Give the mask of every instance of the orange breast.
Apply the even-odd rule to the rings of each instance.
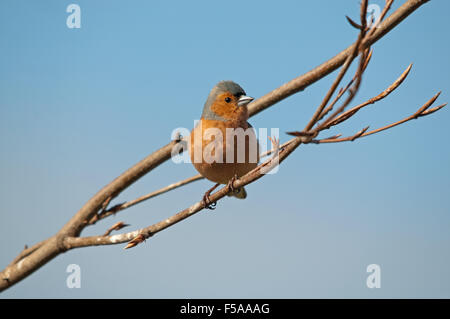
[[[241,177],[257,166],[259,159],[259,145],[254,131],[246,121],[242,123],[230,121],[227,122],[221,121],[201,119],[198,124],[191,133],[190,144],[190,155],[192,163],[199,173],[206,178],[214,182],[225,184],[235,175]]]

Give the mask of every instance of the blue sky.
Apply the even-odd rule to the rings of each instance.
[[[99,189],[129,167],[168,141],[174,127],[192,127],[212,86],[220,80],[232,79],[256,98],[316,66],[348,46],[356,38],[356,31],[345,21],[345,15],[358,18],[359,1],[131,1],[14,1],[0,2],[0,268],[4,268],[22,248],[54,234]],[[228,198],[220,202],[215,212],[205,211],[159,234],[135,248],[125,251],[119,246],[77,249],[63,254],[8,291],[1,297],[84,297],[185,298],[217,297],[330,298],[450,297],[450,222],[449,195],[450,188],[449,111],[444,109],[438,113],[350,144],[301,146],[277,172],[247,187],[249,197],[244,201]],[[449,100],[450,79],[448,1],[430,1],[374,46],[374,54],[355,103],[377,95],[414,62],[412,71],[402,86],[388,98],[368,108],[331,133],[351,134],[368,125],[375,128],[409,115],[441,89],[440,104]],[[198,200],[212,184],[203,180],[141,204],[86,230],[83,235],[101,234],[116,221],[123,220],[136,228],[149,225],[173,214]],[[329,77],[250,119],[253,127],[275,127],[284,132],[303,128],[334,78]],[[176,165],[168,161],[121,194],[116,203],[128,200],[197,173],[190,164]],[[66,266],[78,263],[83,276],[80,290],[66,287]],[[66,7],[73,2],[81,7],[81,29],[66,28]],[[375,263],[381,266],[381,289],[366,288],[366,266]],[[385,1],[369,1],[382,6]],[[395,1],[394,9],[405,1]],[[289,136],[281,134],[282,143]]]

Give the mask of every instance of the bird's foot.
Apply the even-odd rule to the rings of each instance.
[[[209,192],[206,192],[203,197],[203,204],[206,209],[214,210],[216,207],[217,202],[211,202],[210,197],[209,199],[209,194],[206,194]]]
[[[203,196],[202,203],[203,201],[204,208],[208,209],[213,210],[216,208],[216,202],[211,202],[210,197],[209,197],[212,191],[214,191],[220,184],[218,183],[206,192],[205,193]]]
[[[229,191],[231,191],[231,193],[235,193],[240,191],[240,188],[235,189],[233,185],[234,183],[238,178],[236,173],[229,181],[227,185]]]

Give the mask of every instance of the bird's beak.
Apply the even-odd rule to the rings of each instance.
[[[239,105],[237,106],[244,106],[248,104],[255,99],[253,98],[248,96],[242,95],[239,99],[237,104]]]

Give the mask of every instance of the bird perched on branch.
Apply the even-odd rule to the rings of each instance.
[[[247,198],[245,188],[233,189],[232,185],[235,179],[244,175],[256,167],[259,160],[259,145],[253,128],[248,122],[248,113],[247,106],[252,100],[239,85],[231,81],[220,81],[211,91],[204,106],[201,118],[191,133],[190,142],[190,157],[195,168],[205,178],[218,184],[205,193],[203,200],[206,207],[212,209],[216,204],[210,202],[209,197],[210,193],[221,184],[227,184],[232,191],[230,195],[241,199]]]

